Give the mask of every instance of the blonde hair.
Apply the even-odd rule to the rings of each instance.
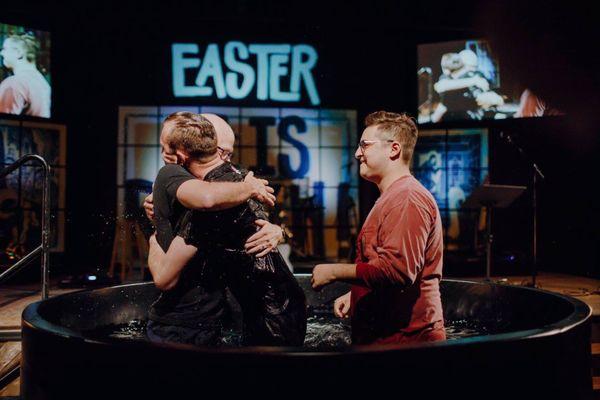
[[[28,62],[32,63],[36,61],[37,54],[40,49],[39,43],[36,37],[28,32],[23,34],[15,34],[11,35],[6,38],[18,43],[19,43],[25,54],[25,57]]]
[[[418,131],[414,119],[406,114],[402,114],[384,111],[378,111],[368,115],[365,119],[365,124],[367,127],[376,126],[379,131],[387,134],[387,139],[398,141],[402,147],[402,159],[407,165],[411,161],[418,135]]]

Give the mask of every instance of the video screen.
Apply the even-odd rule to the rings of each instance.
[[[489,157],[488,130],[480,128],[474,129],[424,129],[419,131],[419,138],[414,151],[411,168],[414,175],[421,183],[434,197],[441,213],[445,235],[445,246],[447,250],[470,249],[477,247],[473,240],[480,239],[476,233],[481,230],[479,224],[481,216],[481,209],[470,209],[464,204],[476,188],[489,181]]]
[[[418,45],[418,86],[419,90],[418,123],[437,123],[443,121],[498,119],[547,116],[561,114],[550,108],[524,85],[513,78],[502,74],[500,61],[495,56],[488,42],[481,40],[468,40]]]
[[[46,118],[51,118],[51,82],[50,59],[51,40],[49,32],[29,29],[25,27],[0,23],[0,84],[0,113]]]

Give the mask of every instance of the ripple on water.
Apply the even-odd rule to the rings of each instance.
[[[351,328],[348,320],[342,320],[330,315],[317,315],[307,318],[307,330],[304,347],[309,348],[335,348],[346,347],[351,344]],[[121,340],[144,341],[148,340],[146,334],[146,321],[140,320],[133,320],[124,324],[103,326],[92,331],[83,332],[85,335],[102,340]],[[455,340],[468,337],[487,335],[493,333],[489,328],[474,321],[462,320],[446,321],[445,329],[448,340]],[[240,333],[232,330],[225,330],[222,339],[222,345],[226,347],[240,347],[242,340]]]

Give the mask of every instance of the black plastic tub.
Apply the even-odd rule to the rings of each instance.
[[[434,395],[447,399],[462,398],[552,398],[569,399],[590,398],[592,394],[590,354],[590,308],[579,300],[536,289],[484,283],[444,280],[441,285],[445,319],[483,325],[488,334],[436,343],[410,346],[352,346],[334,349],[281,348],[271,347],[203,348],[181,345],[159,345],[145,341],[97,339],[84,333],[113,324],[123,324],[133,320],[145,320],[148,306],[159,294],[151,283],[126,285],[66,294],[32,304],[25,309],[22,319],[22,348],[21,394],[23,399],[104,398],[199,398],[207,396],[232,397],[323,397],[364,396],[368,398],[417,396],[428,399]],[[310,289],[308,275],[298,275],[312,309],[318,309],[347,290],[347,286],[338,283],[317,294]]]

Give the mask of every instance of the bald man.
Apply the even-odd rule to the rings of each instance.
[[[178,224],[177,235],[166,252],[158,244],[155,237],[151,237],[149,263],[150,269],[175,272],[180,271],[195,257],[202,259],[204,267],[210,270],[219,269],[224,275],[226,283],[242,307],[243,317],[243,343],[250,345],[266,345],[299,346],[303,343],[306,330],[306,301],[302,290],[279,253],[274,251],[255,257],[244,249],[248,237],[256,237],[256,219],[266,221],[267,213],[257,201],[251,199],[242,205],[218,212],[187,212]],[[211,159],[187,161],[190,156],[183,160],[190,173],[200,179],[212,182],[241,182],[247,174],[233,166],[229,161],[233,150],[234,138],[233,132],[225,121],[213,114],[202,115],[213,124],[217,133],[217,156]]]

